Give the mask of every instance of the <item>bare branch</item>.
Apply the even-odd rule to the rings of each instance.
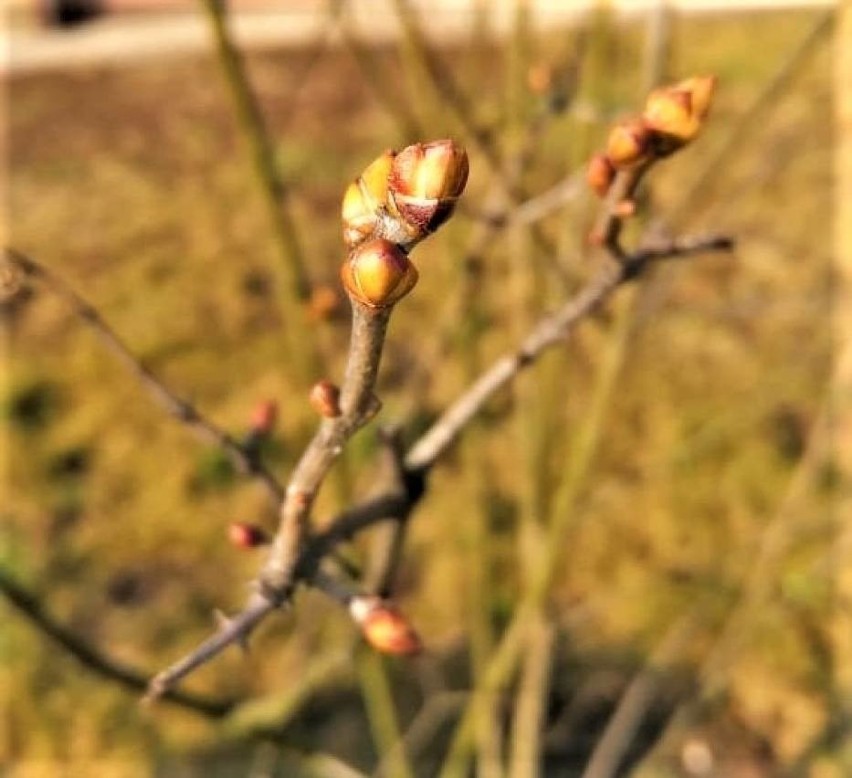
[[[105,655],[52,617],[38,598],[19,584],[4,570],[0,567],[0,589],[10,603],[40,631],[77,659],[82,664],[93,672],[135,692],[144,691],[150,682],[149,677]],[[174,704],[212,718],[222,718],[236,706],[236,701],[213,699],[179,691],[171,691],[163,697]]]
[[[95,308],[61,279],[36,261],[16,250],[7,247],[5,254],[6,260],[15,268],[26,276],[34,278],[68,304],[73,313],[90,327],[106,347],[143,386],[154,399],[172,416],[192,429],[199,438],[221,448],[230,458],[239,471],[259,480],[277,505],[284,498],[284,489],[272,473],[240,443],[224,430],[208,419],[191,403],[177,394],[136,357],[125,343],[106,322]]]
[[[277,607],[276,603],[260,593],[255,593],[244,610],[232,618],[222,619],[219,631],[188,655],[155,676],[145,687],[147,691],[145,698],[148,702],[175,694],[174,688],[177,682],[196,669],[209,661],[231,644],[245,645],[249,635],[265,616]]]
[[[373,392],[391,308],[370,308],[353,299],[353,325],[345,375],[340,397],[340,416],[324,419],[296,466],[281,504],[279,526],[267,558],[255,580],[256,589],[243,611],[227,621],[221,630],[188,655],[159,674],[150,687],[148,697],[155,698],[166,692],[187,675],[210,660],[231,644],[245,643],[253,630],[265,616],[288,601],[301,573],[299,562],[307,544],[310,513],[315,497],[331,466],[349,439],[376,414],[379,404]]]
[[[543,318],[515,351],[500,358],[465,392],[409,450],[405,458],[406,468],[413,471],[426,471],[453,444],[463,429],[493,395],[515,378],[520,371],[534,362],[544,350],[564,339],[575,325],[599,307],[619,285],[640,275],[652,261],[676,258],[712,251],[730,251],[733,247],[733,239],[722,236],[712,236],[701,238],[686,238],[641,249],[619,261],[606,257],[599,271],[580,292],[554,313]],[[617,240],[617,231],[613,232],[609,222],[605,220],[599,224],[610,240]]]

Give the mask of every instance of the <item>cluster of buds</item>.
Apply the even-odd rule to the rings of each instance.
[[[696,137],[709,110],[716,82],[714,76],[691,77],[673,85],[656,89],[649,94],[642,115],[622,120],[613,127],[607,139],[605,152],[593,156],[587,169],[587,181],[592,190],[601,197],[606,195],[618,170],[629,169],[669,155],[686,145]]]
[[[385,308],[393,305],[412,289],[419,275],[406,254],[418,242],[441,226],[452,214],[467,181],[469,167],[466,151],[452,140],[440,140],[424,144],[413,144],[398,152],[386,151],[371,163],[345,191],[341,210],[344,243],[352,250],[341,270],[342,283],[352,299],[370,308]]]
[[[398,655],[413,655],[422,651],[422,643],[419,637],[404,615],[392,603],[379,597],[360,595],[352,598],[349,604],[349,611],[354,621],[358,624],[365,639],[376,650],[383,653]]]
[[[443,224],[452,214],[467,181],[469,166],[466,151],[452,140],[440,140],[424,144],[418,143],[407,147],[398,153],[388,150],[374,160],[346,190],[342,205],[343,237],[350,249],[373,237],[385,238],[407,250]]]

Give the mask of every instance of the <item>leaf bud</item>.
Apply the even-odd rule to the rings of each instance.
[[[355,246],[369,238],[375,230],[380,213],[385,207],[388,195],[388,181],[394,157],[394,152],[387,150],[367,166],[358,178],[348,186],[344,194],[341,210],[344,243],[351,247]]]
[[[267,534],[262,528],[255,524],[244,522],[234,522],[228,526],[228,540],[235,546],[248,549],[268,544],[270,539]]]
[[[451,140],[439,140],[423,144],[419,143],[408,146],[396,155],[393,162],[389,179],[390,199],[396,211],[404,221],[416,228],[417,239],[433,232],[451,216],[468,179],[469,165],[466,150]]]
[[[709,110],[715,88],[716,80],[712,75],[686,79],[673,86],[653,90],[648,96],[643,115],[644,122],[657,136],[654,148],[662,155],[671,153],[694,139],[698,133]]]
[[[339,405],[340,390],[336,385],[325,379],[317,382],[311,389],[309,395],[309,401],[312,407],[322,416],[326,418],[333,418],[339,416],[341,412]]]
[[[592,191],[600,197],[604,197],[608,191],[615,175],[615,169],[612,163],[606,155],[602,154],[594,154],[590,160],[587,168],[586,175],[587,182]]]
[[[414,287],[418,279],[418,272],[407,256],[399,247],[387,240],[379,238],[368,241],[357,246],[342,265],[341,274],[342,283],[350,296],[356,301],[373,308],[380,308],[393,305]]]
[[[413,655],[422,651],[422,643],[419,637],[404,615],[391,603],[374,596],[356,596],[351,601],[349,607],[352,617],[359,626],[367,642],[375,649],[383,653],[398,655]]]
[[[647,159],[650,148],[651,134],[643,122],[637,118],[631,118],[616,124],[611,130],[607,139],[606,154],[613,166],[618,169],[629,167]]]
[[[717,82],[716,76],[696,76],[684,80],[678,83],[674,88],[689,93],[691,100],[691,108],[694,115],[700,121],[706,118],[711,105]]]

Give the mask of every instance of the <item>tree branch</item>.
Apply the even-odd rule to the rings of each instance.
[[[373,392],[391,308],[371,308],[352,298],[353,325],[345,375],[340,397],[340,416],[324,419],[296,466],[281,504],[279,526],[268,556],[255,581],[255,589],[243,611],[225,622],[217,633],[192,652],[159,674],[149,688],[149,697],[156,698],[173,688],[182,678],[209,661],[229,645],[246,641],[253,630],[268,614],[288,601],[301,574],[300,560],[307,545],[309,516],[314,499],[331,466],[349,439],[376,414],[379,404]]]
[[[105,655],[60,623],[47,612],[42,602],[18,583],[4,570],[0,567],[0,589],[10,603],[15,608],[38,629],[93,672],[135,692],[144,691],[150,683],[149,677]],[[223,718],[237,705],[235,701],[213,699],[179,691],[170,691],[163,698],[174,704],[210,718]]]
[[[284,488],[261,461],[228,433],[204,416],[196,407],[173,391],[151,370],[139,360],[93,306],[51,271],[17,250],[6,248],[4,257],[11,265],[25,276],[35,279],[52,292],[65,301],[75,315],[90,327],[105,346],[143,386],[154,399],[172,416],[193,430],[200,439],[219,447],[227,454],[239,471],[259,480],[276,504],[280,503],[284,496]]]

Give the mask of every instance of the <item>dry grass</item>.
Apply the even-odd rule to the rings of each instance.
[[[740,239],[736,257],[701,259],[668,269],[652,282],[632,332],[593,468],[576,502],[556,604],[572,625],[571,656],[644,655],[688,603],[707,597],[707,635],[693,648],[696,660],[744,576],[804,447],[830,371],[830,87],[826,46],[802,69],[714,179],[712,189],[685,220],[694,229],[724,229]],[[21,78],[11,84],[12,243],[50,266],[87,296],[147,363],[228,429],[241,431],[256,400],[278,398],[283,414],[271,462],[282,474],[306,437],[312,414],[289,378],[272,278],[268,227],[212,61],[187,60],[136,68]],[[259,489],[228,475],[217,458],[164,416],[57,301],[37,291],[5,312],[12,349],[4,395],[13,488],[3,508],[2,563],[41,593],[62,619],[122,659],[153,671],[207,634],[213,608],[238,606],[257,560],[227,545],[224,528],[232,519],[273,520]],[[608,314],[586,324],[572,342],[537,366],[518,391],[492,407],[474,442],[439,468],[414,524],[403,590],[410,610],[436,654],[449,651],[466,633],[471,545],[466,519],[481,510],[490,527],[489,605],[498,624],[516,596],[516,530],[536,473],[547,502],[570,458],[572,433],[583,421],[615,320]],[[730,681],[706,728],[723,743],[739,737],[743,761],[757,761],[765,742],[780,764],[792,764],[812,747],[828,717],[825,659],[818,652],[828,610],[828,582],[808,572],[825,548],[831,472],[800,506],[794,548],[777,571],[772,600],[755,615],[754,631],[730,668]],[[0,743],[6,759],[104,760],[89,775],[134,775],[189,748],[209,748],[216,730],[184,713],[140,713],[133,700],[84,673],[14,617],[0,644],[4,669],[0,693],[11,709]],[[251,70],[295,194],[298,224],[316,281],[334,278],[341,255],[336,212],[342,186],[378,151],[401,140],[344,54],[332,51],[304,78],[299,78],[306,51],[252,57]],[[664,167],[654,182],[654,208],[663,214],[810,24],[809,15],[678,20],[671,72],[717,72],[721,79],[718,107],[702,141]],[[467,381],[465,328],[441,314],[464,274],[455,261],[471,224],[459,218],[418,253],[423,281],[394,317],[384,368],[385,421],[399,418],[415,396],[425,414],[444,406]],[[313,594],[304,594],[295,612],[264,631],[248,664],[229,655],[197,677],[196,687],[247,695],[288,689],[310,658],[336,650],[351,629],[343,616]],[[524,236],[513,235],[486,256],[475,302],[482,318],[476,358],[483,361],[505,349],[532,309],[559,298],[558,278]],[[549,186],[588,154],[605,129],[565,117],[553,121],[525,183],[530,192]],[[611,111],[638,103],[637,30],[619,28],[596,55],[607,74],[586,96]],[[449,53],[482,118],[499,123],[503,118],[502,51]],[[290,741],[318,743],[334,730],[331,747],[358,759],[358,703],[316,705],[322,716]],[[364,432],[349,458],[355,483],[330,484],[318,515],[370,486],[371,434]],[[589,207],[584,203],[545,223],[546,235],[567,249],[575,247]],[[444,325],[457,331],[445,360],[426,366],[430,385],[414,387],[409,377]],[[327,324],[319,335],[335,376],[346,339],[346,323]],[[487,187],[483,163],[474,155],[468,205],[482,201]],[[514,287],[526,264],[535,269],[538,290]],[[445,117],[431,117],[429,136],[454,130]],[[542,50],[565,50],[555,33]],[[425,677],[425,666],[393,675]],[[529,309],[515,314],[508,303],[520,299]],[[394,75],[395,55],[381,54]],[[512,410],[530,423],[512,423]]]

